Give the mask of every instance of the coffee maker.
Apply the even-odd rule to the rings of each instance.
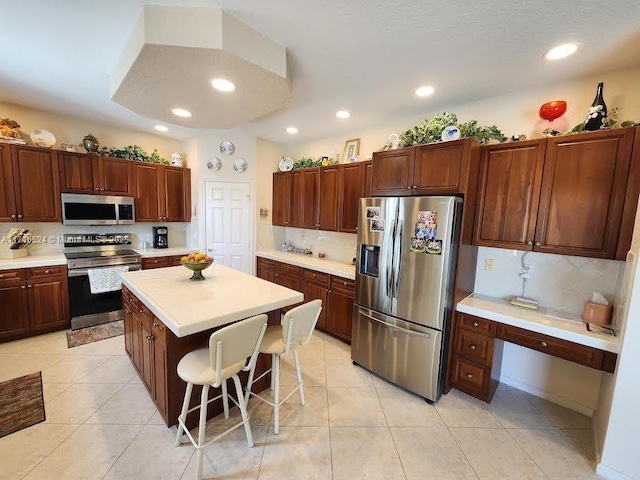
[[[157,226],[159,227],[153,226],[153,248],[168,248],[168,228],[163,226]]]

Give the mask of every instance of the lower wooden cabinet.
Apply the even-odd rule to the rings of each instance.
[[[351,335],[354,292],[354,280],[347,279],[269,259],[257,257],[257,277],[302,292],[304,296],[304,303],[317,299],[323,300],[323,307],[316,328],[340,339],[347,342],[351,342]],[[295,305],[286,308],[288,309],[295,307]]]
[[[69,298],[68,294],[67,269],[65,265],[0,271],[0,341],[11,340],[70,327]]]
[[[146,257],[142,258],[142,264],[141,266],[143,270],[150,269],[161,268],[173,266],[180,266],[183,255],[171,255],[169,256]]]

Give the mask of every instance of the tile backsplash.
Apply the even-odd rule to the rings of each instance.
[[[616,299],[616,287],[619,280],[619,273],[625,262],[591,258],[548,254],[484,247],[479,247],[476,273],[475,292],[501,298],[508,298],[522,295],[522,280],[519,275],[522,269],[522,259],[524,254],[525,264],[530,266],[531,278],[525,281],[525,296],[537,300],[541,306],[581,316],[584,306],[584,302],[589,299],[594,291],[601,292],[612,304]],[[484,269],[487,261],[493,260],[493,270]]]

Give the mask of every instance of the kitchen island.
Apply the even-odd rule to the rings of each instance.
[[[125,348],[167,426],[175,425],[180,410],[186,384],[177,376],[176,367],[181,358],[190,351],[207,346],[211,333],[224,326],[261,313],[269,314],[270,323],[279,323],[279,309],[303,301],[303,294],[223,266],[214,264],[203,272],[205,281],[190,281],[191,271],[181,267],[173,267],[122,273],[125,341]],[[214,402],[209,406],[208,419],[222,412],[221,402]],[[262,355],[258,360],[257,371],[264,372],[270,366],[270,359]],[[189,426],[195,426],[197,420],[195,411],[187,420]],[[269,376],[265,376],[259,387],[266,388],[269,384]],[[200,395],[194,386],[193,405]]]

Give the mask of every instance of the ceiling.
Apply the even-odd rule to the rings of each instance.
[[[109,79],[145,4],[184,7],[219,7],[286,49],[292,100],[280,110],[234,128],[281,143],[295,143],[383,125],[391,118],[410,116],[488,97],[640,64],[640,3],[636,0],[595,1],[589,0],[486,1],[473,3],[465,0],[436,1],[330,0],[199,0],[81,0],[12,2],[0,0],[0,9],[4,14],[0,55],[0,100],[25,106],[151,133],[158,119],[143,117],[110,99]],[[558,62],[547,62],[541,57],[549,47],[568,41],[576,41],[582,46],[574,56]],[[164,135],[182,140],[202,132],[177,121]],[[432,96],[420,99],[413,94],[418,85],[433,85],[436,91]],[[335,112],[343,107],[353,114],[349,120],[335,119]],[[295,125],[300,131],[295,137],[285,133],[285,127]],[[242,98],[241,88],[232,94]]]

